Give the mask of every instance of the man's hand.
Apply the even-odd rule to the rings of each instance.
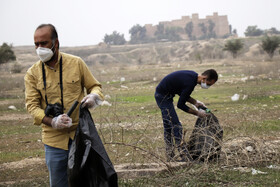
[[[72,126],[72,119],[66,114],[62,114],[58,116],[53,118],[51,124],[54,129],[61,129],[68,128]]]
[[[92,108],[95,108],[96,107],[102,103],[102,101],[99,96],[98,94],[89,94],[83,98],[81,102],[82,104],[83,102],[82,107]]]
[[[204,103],[198,100],[196,100],[196,104],[195,105],[197,108],[202,107],[203,107],[207,108]]]
[[[197,112],[197,116],[201,118],[203,118],[207,117],[207,113],[203,110],[198,110]]]

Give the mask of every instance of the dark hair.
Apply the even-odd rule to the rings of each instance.
[[[54,42],[57,38],[58,40],[58,36],[55,26],[51,24],[43,24],[39,25],[36,29],[37,30],[44,27],[49,27],[51,30],[51,40]],[[59,48],[59,45],[58,46]]]
[[[214,69],[210,69],[205,71],[201,74],[208,77],[207,78],[208,81],[215,80],[215,83],[218,79],[218,74],[217,73]]]

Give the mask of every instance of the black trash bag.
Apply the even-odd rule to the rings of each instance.
[[[204,161],[202,162],[209,161],[210,161],[214,159],[218,159],[221,151],[221,146],[223,135],[223,130],[219,123],[219,122],[216,116],[212,113],[208,109],[204,108],[209,115],[205,118],[198,118],[195,124],[194,130],[193,130],[191,135],[187,144],[187,149],[193,160]]]
[[[70,187],[118,187],[118,179],[117,174],[108,156],[101,140],[99,136],[96,128],[90,113],[88,109],[80,107],[79,122],[78,128],[77,128],[74,140],[73,140],[69,154],[68,165],[68,179]]]

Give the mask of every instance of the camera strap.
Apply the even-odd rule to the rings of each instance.
[[[61,55],[60,62],[60,72],[59,70],[60,76],[60,82],[61,98],[61,104],[64,111],[63,96],[63,87],[62,72],[62,57]],[[42,63],[42,70],[43,78],[45,93],[45,99],[47,106],[48,104],[48,103],[46,91],[46,76],[45,72],[44,63]]]

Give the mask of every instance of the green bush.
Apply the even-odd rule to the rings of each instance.
[[[224,47],[224,50],[228,51],[232,54],[233,58],[236,58],[237,56],[238,51],[242,49],[244,45],[242,41],[240,40],[242,39],[234,39],[230,40],[227,40],[227,41]]]
[[[276,36],[274,36],[268,37],[270,36],[265,36],[262,40],[261,46],[264,51],[269,55],[270,59],[272,59],[274,55],[274,51],[279,47],[280,43],[280,37]]]
[[[12,60],[16,60],[16,57],[12,49],[12,45],[9,46],[7,43],[3,43],[1,47],[0,48],[0,64],[3,64],[8,62]]]
[[[255,26],[248,26],[245,32],[244,31],[245,36],[261,36],[264,32],[264,31],[258,28],[257,28],[256,24]]]
[[[124,37],[124,34],[121,34],[116,31],[115,30],[112,34],[108,35],[107,34],[105,35],[103,40],[106,44],[115,45],[122,45],[126,43],[126,41]]]

